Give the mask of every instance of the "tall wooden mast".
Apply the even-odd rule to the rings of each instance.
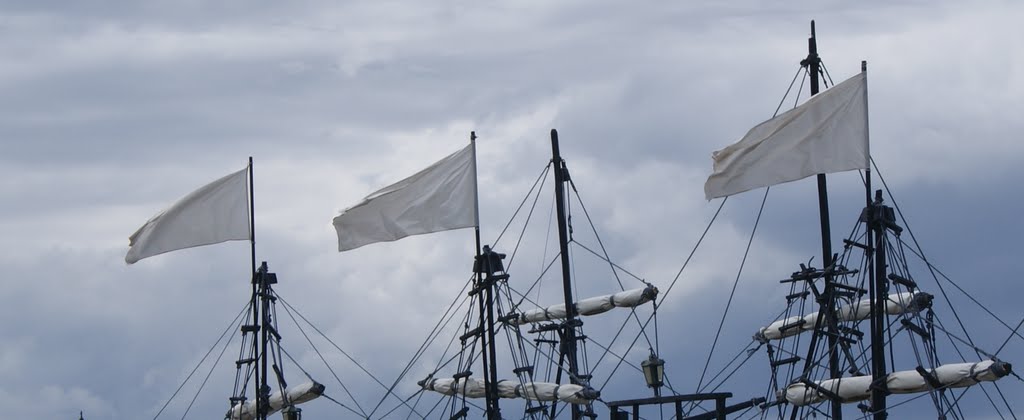
[[[482,349],[483,379],[484,377],[486,415],[488,420],[500,420],[501,418],[497,385],[497,366],[496,357],[494,302],[495,298],[494,287],[496,287],[495,273],[504,269],[501,265],[501,259],[504,255],[495,253],[487,247],[481,247],[479,222],[474,230],[475,235],[476,253],[474,268],[476,278],[474,292],[481,293],[479,297],[479,322],[482,329],[480,333],[483,341],[481,345]],[[470,140],[474,148],[474,160],[475,158],[475,142],[477,138],[475,131],[471,131]]]
[[[887,318],[884,307],[888,294],[886,251],[886,230],[900,230],[895,224],[895,216],[892,209],[883,205],[881,190],[877,191],[873,201],[872,196],[871,170],[869,166],[865,171],[865,193],[866,205],[863,220],[867,226],[867,244],[875,251],[870,260],[869,279],[869,293],[871,301],[870,331],[872,339],[871,349],[872,359],[872,377],[874,383],[880,383],[887,375],[887,368],[885,360],[885,331]],[[887,420],[886,392],[882,387],[876,386],[872,388],[871,405],[874,420]],[[867,61],[861,61],[861,72],[867,72]]]
[[[817,179],[824,287],[818,301],[821,306],[819,318],[817,325],[824,325],[828,331],[827,336],[828,346],[830,379],[840,378],[842,374],[839,366],[838,335],[835,330],[834,307],[834,255],[832,250],[826,174],[817,174]],[[811,35],[808,41],[808,55],[800,64],[807,68],[810,78],[810,92],[812,96],[818,94],[820,90],[821,61],[817,52],[815,23],[811,20]],[[805,374],[813,363],[818,340],[822,333],[816,328],[811,338],[805,364]],[[840,401],[830,401],[832,419],[842,420],[842,406]],[[790,418],[795,418],[798,410],[794,410]]]
[[[557,130],[551,129],[552,159],[554,174],[556,208],[562,271],[563,286],[566,315],[562,330],[561,356],[567,363],[570,383],[579,384],[577,352],[577,340],[575,328],[579,323],[572,293],[570,261],[568,251],[568,231],[565,207],[564,183],[568,181],[567,171],[560,155]],[[574,404],[572,408],[572,419],[579,419],[581,415],[579,406]]]

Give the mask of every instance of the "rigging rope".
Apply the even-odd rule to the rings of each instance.
[[[955,282],[937,267],[933,265],[921,254],[917,251],[911,249],[910,252],[922,260],[927,266],[959,291],[986,313],[1006,328],[1011,331],[1011,337],[1015,336],[1024,340],[1024,337],[1018,331],[1020,325],[1016,328],[1011,327],[1006,322],[996,315],[987,307],[980,302]]]
[[[315,381],[310,373],[304,369],[292,355],[281,347],[281,352],[307,377],[307,379]]]
[[[681,276],[683,272],[688,265],[697,250],[705,238],[708,232],[716,220],[729,197],[725,197],[720,204],[714,215],[699,238],[681,267],[678,271],[670,285],[662,295],[660,300],[658,302],[658,306],[661,306],[674,286]]]
[[[801,82],[799,86],[798,90],[794,98],[793,108],[797,107],[802,89],[807,78],[808,71],[805,68],[804,76],[806,77],[802,78],[801,77]],[[774,117],[776,115],[773,115],[773,119]],[[788,92],[787,90],[787,94],[788,96]]]
[[[723,328],[727,316],[731,307],[732,302],[747,259],[763,212],[770,188],[766,187],[758,213],[751,231],[745,251],[738,270],[726,305],[719,325],[700,378],[697,385],[698,392],[702,385]]]
[[[603,254],[601,258],[608,263],[614,277],[619,286],[621,291],[626,290],[615,267],[617,266],[611,260],[606,248],[583,202],[576,185],[570,177],[569,184],[575,196],[594,235]],[[638,326],[641,326],[640,330],[643,334],[645,339],[650,347],[657,347],[652,343],[650,338],[642,327],[642,323],[634,310],[630,312],[631,319],[635,319]],[[571,241],[575,244],[579,244],[579,241]],[[593,252],[589,248],[583,247],[588,251]],[[642,283],[648,284],[642,280],[638,280]],[[655,319],[655,326],[658,324]]]
[[[580,242],[576,241],[574,244],[589,252],[598,258],[605,262],[608,262],[616,271],[620,271],[628,275],[634,279],[646,284],[644,279],[608,259],[607,255],[602,255],[591,249]]]
[[[325,393],[323,393],[320,395],[328,400],[333,402],[338,405],[348,410],[354,414],[364,416],[365,419],[365,415],[362,415],[358,412],[338,401],[331,397]]]
[[[544,306],[526,296],[536,288],[548,270],[553,267],[554,264],[558,262],[561,255],[558,253],[550,261],[534,281],[526,292],[520,292],[510,287],[511,291],[518,295],[520,299],[512,308],[519,308],[523,302],[528,302],[538,307],[542,307]]]
[[[248,300],[243,308],[239,313],[219,337],[203,357],[186,377],[168,400],[164,404],[156,414],[153,419],[156,420],[173,399],[174,399],[184,386],[212,352],[219,344],[222,339],[235,327],[242,315],[248,311],[250,304]]]
[[[710,229],[714,224],[720,214],[723,207],[728,200],[726,196],[721,202],[718,208],[711,219],[681,267],[677,272],[673,280],[669,285],[665,292],[661,294],[661,299],[655,306],[661,306],[667,296],[681,276],[683,272],[702,243]],[[642,334],[638,332],[628,348],[632,349]],[[615,373],[624,360],[620,360],[613,369],[611,374],[609,374],[609,379]],[[644,323],[641,329],[645,328],[651,321],[654,317],[653,312]],[[605,387],[609,380],[606,380],[601,389]]]
[[[302,327],[297,321],[292,313],[288,304],[275,292],[274,295],[284,303],[285,313],[289,315],[290,318],[305,339],[306,339],[310,346],[321,360],[349,398],[353,401],[363,418],[368,418],[367,414],[334,370],[330,365]],[[300,368],[300,369],[309,376],[304,369]]]
[[[182,416],[181,419],[184,420],[188,413],[190,411],[199,395],[207,383],[215,368],[226,351],[232,340],[229,338],[225,343],[221,351],[211,365],[210,368],[193,397]]]
[[[746,354],[746,358],[740,363],[720,381],[718,384],[711,388],[710,392],[713,392],[720,388],[730,378],[755,354],[757,348],[752,349],[750,348],[757,340],[752,340],[748,345],[735,356],[726,366],[727,367],[731,365],[743,355]],[[707,385],[697,392],[705,392],[708,386],[726,372],[724,368],[716,374],[716,375],[709,380]]]
[[[466,291],[472,283],[474,276],[470,276],[470,278],[448,307],[445,312],[435,325],[424,341],[417,350],[390,387],[387,388],[388,392],[376,405],[370,414],[371,416],[376,412],[387,397],[410,370],[415,362],[419,359],[426,349],[436,338],[441,328],[446,325],[454,318],[454,310],[457,309],[456,305],[460,300],[465,303],[464,295]],[[444,321],[448,317],[448,322]],[[461,303],[458,308],[462,307]],[[451,312],[451,317],[448,316]]]
[[[296,314],[301,319],[322,337],[351,362],[384,389],[389,389],[383,383],[352,357],[325,334],[314,324],[307,319],[304,315],[282,298],[278,297],[285,306]]]
[[[1018,324],[1011,332],[1010,334],[998,349],[995,353],[997,355],[1001,352],[1013,337],[1015,335],[1019,335],[1017,332],[1021,327],[1024,323],[1024,318],[1018,323]]]
[[[917,250],[916,254],[919,256],[929,269],[947,304],[950,308],[962,331],[966,334],[973,347],[973,341],[970,337],[968,332],[962,321],[951,302],[944,288],[935,273],[930,262],[924,255],[924,252],[901,210],[878,167],[877,163],[871,158],[871,162],[889,197],[903,224],[914,243]]]
[[[496,247],[529,198],[531,194],[539,183],[540,187],[534,197],[533,202],[523,224],[523,229],[521,230],[515,246],[513,248],[513,252],[509,255],[509,259],[506,265],[506,271],[512,267],[512,264],[515,259],[516,253],[522,241],[528,223],[532,216],[541,193],[545,184],[539,182],[545,179],[550,169],[551,165],[547,163],[534,183],[509,220],[506,225],[497,237],[491,242],[492,249]]]
[[[943,296],[943,297],[972,348],[977,349],[969,333],[959,315],[950,300],[944,288],[936,275],[939,270],[933,266],[929,260],[925,257],[923,249],[917,239],[894,197],[877,164],[872,157],[870,161],[879,177],[895,209],[912,240],[917,250],[910,250],[921,259],[929,270]],[[1008,325],[981,304],[954,282],[943,274],[942,277],[968,297],[968,298],[981,307],[998,321],[1009,329]],[[1014,418],[1016,418],[1012,409],[1007,402],[998,384],[993,383],[993,385]],[[982,387],[983,392],[988,397],[994,408],[998,409],[995,404],[988,395],[987,389]],[[947,335],[950,335],[947,330]]]
[[[782,98],[773,114],[773,118],[777,115],[789,94],[798,77],[801,75],[801,71],[805,69],[801,66],[797,70],[790,84]],[[803,83],[801,80],[801,87]],[[797,94],[797,99],[799,96]]]

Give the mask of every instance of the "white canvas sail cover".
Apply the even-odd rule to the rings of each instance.
[[[486,391],[483,381],[470,377],[467,377],[456,380],[453,378],[444,378],[430,379],[420,382],[421,387],[426,390],[437,392],[449,396],[457,395],[464,396],[468,398],[484,398]]]
[[[310,381],[296,386],[289,387],[287,391],[287,400],[292,405],[296,405],[307,402],[322,396],[325,389],[324,385],[318,383],[314,381]],[[256,413],[256,404],[254,400],[249,400],[245,402],[234,406],[227,412],[225,418],[229,420],[254,420]],[[274,414],[285,407],[285,399],[280,390],[270,395],[268,401],[270,408],[268,415]]]
[[[523,398],[540,401],[559,401],[572,404],[588,404],[598,397],[597,391],[585,386],[572,384],[560,384],[541,382],[530,382],[516,386],[516,396]]]
[[[373,243],[394,241],[408,236],[478,226],[475,144],[470,145],[446,157],[414,175],[372,193],[357,205],[347,209],[332,220],[337,233],[339,251],[346,251]]]
[[[629,290],[613,294],[594,297],[581,300],[576,303],[577,312],[583,316],[590,316],[606,312],[616,307],[633,308],[653,300],[657,297],[658,289],[651,285],[641,288]],[[517,317],[508,321],[515,325],[563,319],[567,317],[565,304],[559,304],[541,308],[537,308],[525,311]]]
[[[754,338],[760,341],[776,340],[787,337],[797,335],[803,332],[815,329],[818,321],[818,311],[802,316],[795,316],[776,321],[768,326],[760,329]],[[885,304],[885,312],[891,315],[898,315],[906,313],[914,313],[929,307],[932,297],[929,293],[918,292],[891,293],[887,298]],[[839,322],[864,320],[870,317],[870,299],[863,299],[855,303],[842,306],[836,309],[836,317]]]
[[[1010,364],[1000,361],[987,360],[975,363],[958,363],[942,365],[931,371],[941,388],[964,388],[983,382],[993,382],[1009,374],[1012,368]],[[824,380],[815,383],[820,387],[839,396],[843,403],[847,403],[870,399],[872,378],[867,376],[845,378]],[[890,373],[885,379],[885,389],[891,394],[905,394],[925,392],[932,388],[927,379],[915,369]],[[829,398],[817,390],[802,383],[794,383],[778,393],[778,398],[784,398],[792,404],[800,406],[822,402]]]
[[[755,126],[740,141],[713,153],[713,172],[705,182],[705,193],[708,200],[759,188],[797,180],[813,175],[868,168],[869,158],[866,73],[863,72],[809,99],[802,105]]]
[[[521,383],[517,381],[507,380],[499,380],[497,386],[499,397],[509,399],[527,399],[537,401],[559,401],[572,404],[588,404],[599,397],[597,391],[583,385],[534,382]],[[433,391],[449,396],[458,395],[470,398],[483,398],[487,395],[483,380],[468,377],[457,379],[449,378],[434,378],[420,381],[419,385],[425,390]]]

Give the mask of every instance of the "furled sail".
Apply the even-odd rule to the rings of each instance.
[[[814,312],[804,316],[795,316],[780,320],[760,329],[755,335],[755,339],[762,342],[793,336],[816,328],[819,312]],[[885,303],[885,311],[891,315],[898,315],[906,313],[914,313],[930,307],[933,296],[923,292],[906,292],[890,294]],[[842,306],[836,310],[836,317],[839,322],[869,319],[870,315],[870,299],[863,299],[853,304]]]
[[[1008,363],[996,360],[988,360],[975,363],[959,363],[942,365],[929,372],[925,369],[893,372],[886,376],[884,387],[890,394],[905,394],[925,392],[931,389],[964,388],[983,382],[993,382],[1011,373],[1013,367]],[[871,395],[872,376],[861,376],[820,381],[811,386],[802,382],[791,384],[784,390],[779,391],[777,397],[786,399],[789,403],[800,406],[826,401],[829,397],[822,393],[819,388],[836,395],[841,398],[843,403],[854,402],[869,399]],[[926,373],[932,378],[926,378]]]
[[[287,400],[290,405],[295,405],[307,402],[317,398],[321,396],[325,389],[324,385],[312,381],[303,384],[291,387],[287,389]],[[227,413],[225,418],[229,420],[251,420],[255,418],[256,412],[256,404],[254,400],[250,400],[243,403],[234,405]],[[270,408],[267,414],[273,414],[285,407],[285,400],[281,391],[277,391],[269,396],[268,401]]]
[[[643,288],[629,290],[613,294],[594,297],[578,301],[576,307],[579,315],[588,316],[606,312],[616,307],[622,307],[633,308],[653,300],[657,297],[658,289],[651,284]],[[565,304],[558,304],[546,307],[528,310],[509,320],[509,323],[516,325],[562,319],[566,319],[566,311]]]
[[[499,398],[518,398],[539,401],[559,401],[572,404],[588,404],[599,397],[599,392],[587,386],[572,384],[563,384],[540,382],[531,382],[523,383],[511,380],[499,380],[497,384]],[[458,395],[470,398],[485,398],[486,390],[482,380],[469,377],[459,378],[428,378],[418,383],[423,389],[440,393],[449,396]]]

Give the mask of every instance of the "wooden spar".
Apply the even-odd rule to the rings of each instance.
[[[819,311],[819,319],[816,325],[823,325],[830,331],[834,330],[835,324],[833,317],[834,302],[833,295],[833,277],[832,273],[833,255],[831,244],[830,221],[827,188],[827,180],[825,174],[817,174],[819,212],[824,276],[824,289],[822,293],[822,298],[825,302],[824,308]],[[815,24],[812,20],[811,25],[811,35],[808,41],[808,57],[800,63],[807,67],[810,75],[810,90],[812,96],[820,92],[819,81],[820,68],[821,61],[817,52]],[[827,338],[829,346],[829,364],[830,378],[838,378],[842,375],[839,368],[838,339],[837,334],[828,334]],[[816,328],[812,333],[804,368],[805,375],[813,362],[817,343],[821,332]],[[837,401],[830,401],[832,419],[842,420],[842,410],[841,403]],[[793,410],[791,420],[796,418],[797,410]]]
[[[562,273],[566,318],[563,325],[562,338],[562,357],[567,363],[570,383],[578,385],[578,369],[575,328],[577,323],[577,314],[572,293],[571,280],[571,270],[568,252],[568,233],[565,208],[564,184],[567,180],[564,162],[560,155],[557,130],[551,129],[552,163],[554,167],[555,195]],[[572,416],[573,420],[581,418],[579,406],[574,404],[572,408]]]
[[[479,300],[480,310],[480,325],[486,325],[482,346],[485,350],[482,362],[484,366],[484,380],[486,400],[486,413],[489,420],[501,420],[497,385],[495,333],[494,306],[494,284],[490,284]],[[482,252],[479,221],[475,227],[476,261],[481,261]],[[470,139],[474,149],[474,169],[476,160],[475,145],[476,136],[475,131],[471,131]],[[484,275],[482,271],[476,271],[477,287],[484,282]]]

